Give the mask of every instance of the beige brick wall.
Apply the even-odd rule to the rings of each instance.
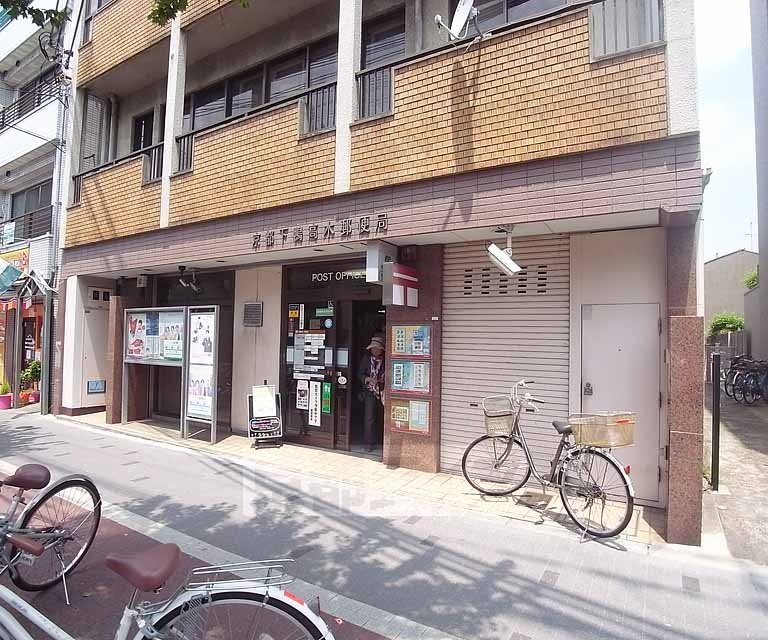
[[[82,86],[120,63],[125,61],[168,36],[170,31],[169,24],[162,28],[147,20],[153,0],[116,0],[94,15],[92,22],[92,32],[90,42],[82,47],[79,53],[77,76],[78,85]]]
[[[195,141],[193,171],[172,178],[170,224],[176,225],[233,215],[333,195],[334,185],[335,134],[331,132],[298,139],[298,105],[293,103],[199,135]]]
[[[143,157],[137,157],[96,173],[85,176],[82,183],[81,200],[79,205],[68,207],[65,248],[112,239],[158,229],[160,213],[160,182],[142,186]]]
[[[181,14],[181,26],[183,28],[217,9],[224,7],[228,2],[221,0],[190,0],[187,10]],[[252,6],[251,10],[258,10]]]
[[[588,12],[583,11],[489,40],[464,52],[464,47],[395,70],[395,115],[354,126],[352,149],[352,189],[362,189],[617,145],[660,138],[667,133],[665,66],[664,50],[659,48],[596,63],[589,62]]]

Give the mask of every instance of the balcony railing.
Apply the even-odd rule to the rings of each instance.
[[[190,171],[192,169],[194,146],[194,132],[177,137],[178,163],[178,172]]]
[[[144,155],[143,178],[143,183],[146,184],[160,180],[162,176],[163,160],[163,151],[164,147],[163,142],[143,150]]]
[[[52,206],[49,206],[24,214],[17,216],[3,224],[3,242],[6,244],[21,240],[27,240],[41,236],[51,232],[52,216]],[[6,231],[8,225],[14,225],[13,234],[13,240],[9,239],[11,234]]]
[[[336,83],[317,88],[306,94],[302,99],[303,112],[302,123],[302,134],[310,134],[333,129],[336,122]]]
[[[358,103],[358,119],[364,119],[392,113],[393,104],[393,69],[392,64],[359,73],[357,77]]]
[[[62,76],[57,76],[47,82],[39,85],[31,91],[1,110],[0,111],[0,131],[11,126],[36,108],[61,95],[63,87]]]

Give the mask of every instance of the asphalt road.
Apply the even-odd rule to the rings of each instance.
[[[171,528],[185,539],[247,558],[296,557],[296,575],[302,580],[371,608],[376,614],[410,620],[436,632],[413,637],[484,639],[633,639],[765,638],[768,625],[768,570],[753,564],[715,558],[684,547],[582,542],[577,535],[546,530],[536,525],[455,510],[386,493],[361,495],[358,488],[311,477],[210,456],[36,416],[22,415],[0,421],[0,455],[6,463],[38,462],[49,466],[55,477],[76,471],[88,473],[99,487],[105,500],[125,512]],[[406,631],[392,637],[411,638]]]

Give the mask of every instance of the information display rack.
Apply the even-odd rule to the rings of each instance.
[[[394,431],[405,432],[429,437],[432,417],[432,405],[433,391],[431,379],[432,373],[432,325],[428,323],[418,325],[392,325],[391,330],[391,339],[389,343],[389,386],[391,390],[391,397],[388,403],[389,414],[388,418],[389,430]]]
[[[217,394],[219,307],[211,304],[210,306],[188,307],[186,319],[187,331],[185,367],[182,382],[184,398],[182,413],[182,437],[187,438],[200,434],[202,428],[190,434],[190,425],[209,424],[211,445],[217,443]]]

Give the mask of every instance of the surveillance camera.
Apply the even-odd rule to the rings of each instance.
[[[501,249],[495,244],[490,244],[487,249],[489,257],[495,266],[504,273],[508,275],[514,275],[523,269],[517,264],[512,258],[511,253],[511,249]]]

